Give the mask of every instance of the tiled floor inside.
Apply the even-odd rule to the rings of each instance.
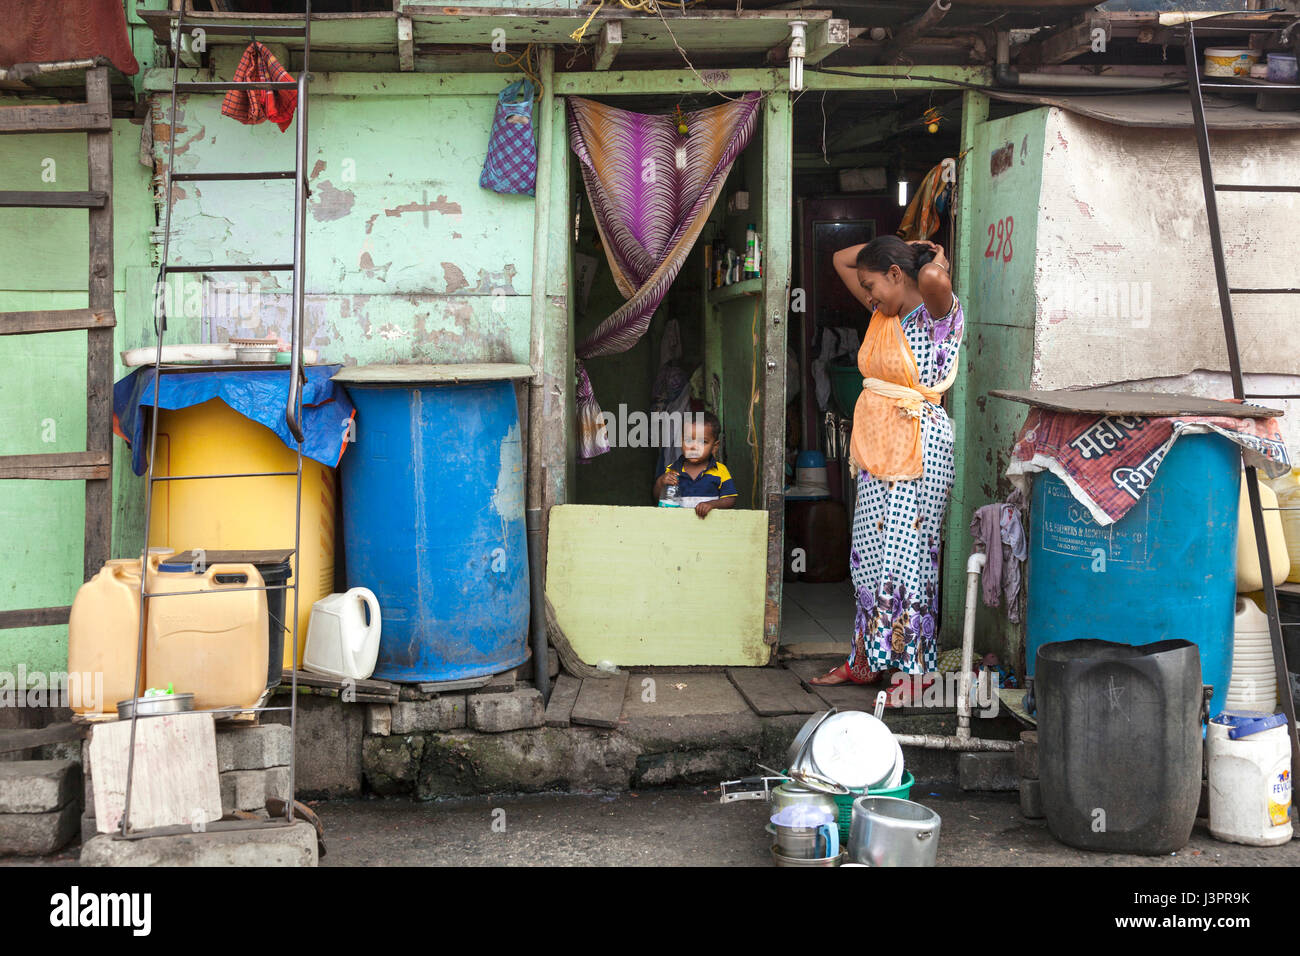
[[[855,614],[855,607],[851,580],[830,584],[817,584],[801,582],[786,582],[783,586],[781,645],[784,652],[798,656],[831,656],[848,653]]]

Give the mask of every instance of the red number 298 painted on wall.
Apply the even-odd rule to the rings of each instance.
[[[1000,259],[1004,262],[1009,262],[1013,254],[1012,236],[1014,224],[1013,217],[1009,216],[988,225],[989,242],[984,254],[984,258]]]

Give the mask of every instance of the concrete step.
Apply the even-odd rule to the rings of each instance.
[[[257,830],[236,830],[157,836],[134,840],[115,840],[111,834],[96,835],[82,847],[80,863],[84,866],[183,866],[192,867],[277,866],[310,867],[318,864],[317,833],[310,823],[300,821],[288,826]]]

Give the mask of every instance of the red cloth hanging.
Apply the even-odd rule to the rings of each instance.
[[[297,102],[297,93],[293,90],[229,90],[225,96],[221,113],[250,126],[269,120],[277,124],[283,133],[292,122]],[[288,73],[265,45],[254,40],[245,50],[232,78],[234,82],[293,82],[295,78]]]

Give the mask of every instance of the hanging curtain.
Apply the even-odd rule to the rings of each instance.
[[[734,161],[751,139],[762,94],[754,91],[735,101],[683,115],[689,134],[678,133],[678,116],[637,114],[574,96],[567,99],[571,147],[578,158],[598,229],[617,288],[627,301],[574,348],[577,359],[579,421],[588,424],[579,430],[579,458],[589,459],[610,450],[604,431],[589,426],[601,416],[582,360],[625,352],[641,338],[707,220]]]

